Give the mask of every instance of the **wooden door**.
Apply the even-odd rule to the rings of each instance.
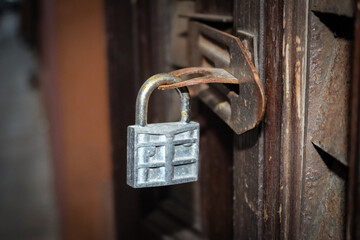
[[[348,169],[346,156],[349,83],[350,76],[353,17],[346,4],[339,7],[330,8],[321,2],[304,0],[280,1],[260,1],[242,0],[224,1],[210,0],[176,1],[157,0],[149,1],[126,1],[106,0],[108,58],[115,194],[116,226],[119,239],[260,239],[341,239],[345,237],[345,189]],[[126,127],[134,123],[135,101],[138,89],[147,78],[154,74],[188,66],[186,50],[187,26],[178,16],[182,13],[193,13],[203,16],[199,21],[229,33],[243,40],[250,35],[253,42],[251,54],[266,93],[266,115],[258,127],[241,135],[236,134],[197,98],[193,102],[193,119],[201,124],[199,182],[168,187],[143,189],[133,189],[126,185]],[[169,91],[154,94],[150,102],[150,119],[154,122],[177,120],[177,95]],[[332,131],[332,126],[336,127],[337,131]]]

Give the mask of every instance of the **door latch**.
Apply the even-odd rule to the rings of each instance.
[[[249,50],[244,45],[239,38],[206,25],[195,21],[190,21],[189,26],[189,44],[190,65],[199,67],[184,68],[168,73],[175,76],[189,79],[175,84],[160,86],[162,90],[186,86],[192,86],[193,92],[237,134],[241,134],[254,128],[258,125],[263,117],[265,109],[265,96],[263,87],[256,69],[252,61],[251,54]],[[229,88],[224,84],[236,84],[234,88]]]
[[[196,181],[198,176],[199,132],[199,124],[195,122],[190,122],[190,96],[186,87],[192,87],[192,93],[196,95],[239,135],[257,126],[264,115],[265,103],[264,91],[255,67],[245,47],[239,39],[231,35],[197,22],[192,22],[192,45],[191,55],[193,64],[199,66],[180,69],[166,74],[155,75],[147,80],[140,89],[136,103],[136,124],[128,127],[127,172],[127,181],[129,185],[136,188],[141,187],[147,187],[162,186]],[[181,97],[181,122],[147,124],[147,106],[150,95],[157,87],[163,90],[176,88]],[[223,84],[235,84],[238,90],[228,88]]]

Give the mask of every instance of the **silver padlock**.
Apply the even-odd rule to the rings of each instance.
[[[177,184],[196,181],[198,177],[199,134],[199,124],[195,122],[190,121],[190,96],[187,88],[181,88],[177,90],[181,98],[181,120],[178,122],[159,123],[147,124],[148,101],[151,94],[159,85],[171,84],[179,82],[179,78],[168,74],[158,74],[148,79],[142,86],[139,91],[136,102],[136,120],[135,125],[128,126],[127,145],[127,184],[135,188],[162,186]]]

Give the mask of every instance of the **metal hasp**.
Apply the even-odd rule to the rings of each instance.
[[[139,91],[136,103],[136,125],[128,126],[127,145],[127,184],[135,188],[163,186],[196,181],[198,177],[199,134],[199,124],[195,122],[190,121],[190,97],[187,88],[178,88],[177,90],[181,99],[181,120],[177,122],[158,123],[148,124],[147,119],[148,104],[149,98],[152,92],[161,85],[166,84],[171,84],[179,82],[179,78],[175,76],[167,74],[158,74],[148,79],[142,86]]]
[[[195,21],[189,21],[189,53],[191,66],[200,66],[210,68],[222,68],[232,75],[238,80],[239,88],[238,93],[228,88],[223,84],[211,84],[213,85],[204,84],[196,86],[199,98],[208,106],[237,134],[241,134],[254,128],[258,125],[263,117],[265,109],[265,94],[256,69],[251,59],[251,55],[249,51],[243,44],[239,38],[206,25]]]
[[[182,78],[186,77],[190,77],[194,75],[197,76],[187,80],[172,84],[159,86],[158,89],[162,90],[175,89],[181,87],[188,86],[192,86],[200,84],[211,83],[218,83],[235,84],[239,83],[238,79],[231,74],[226,71],[226,70],[219,68],[192,67],[184,68],[170,72],[169,74],[173,75],[173,76]],[[193,93],[193,95],[197,96],[197,93]]]

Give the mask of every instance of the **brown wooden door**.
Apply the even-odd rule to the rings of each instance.
[[[110,94],[117,236],[121,239],[324,239],[332,238],[339,239],[345,238],[345,189],[348,169],[346,155],[349,83],[350,76],[353,17],[345,6],[329,9],[319,1],[296,0],[290,1],[262,1],[240,0],[227,1],[207,0],[181,1],[152,0],[124,1],[106,0],[109,86]],[[245,134],[237,135],[205,105],[195,98],[193,102],[193,119],[201,124],[199,182],[168,187],[143,189],[133,189],[126,185],[126,127],[134,123],[135,101],[138,89],[147,78],[154,74],[188,66],[186,49],[187,26],[177,15],[190,12],[201,13],[206,18],[199,21],[245,40],[247,35],[253,39],[252,58],[266,92],[266,114],[260,125]],[[152,122],[177,121],[177,95],[170,91],[153,94],[150,103],[150,118]],[[224,21],[213,20],[218,19],[228,19]]]

